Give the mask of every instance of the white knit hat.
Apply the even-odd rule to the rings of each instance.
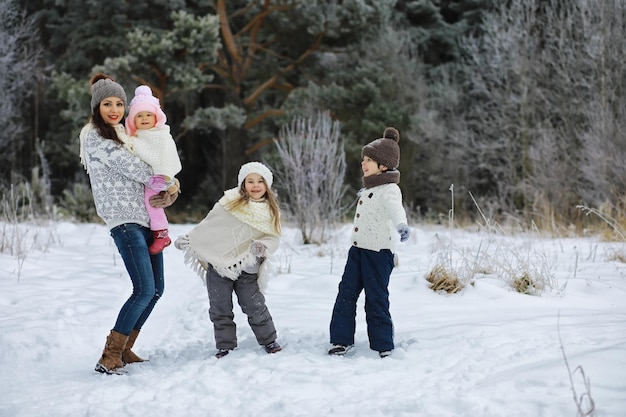
[[[268,188],[271,188],[273,181],[273,175],[269,168],[263,164],[259,162],[250,162],[241,166],[238,176],[238,185],[240,186],[244,181],[247,176],[252,173],[255,173],[261,176],[264,180]]]

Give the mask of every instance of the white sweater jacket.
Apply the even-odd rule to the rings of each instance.
[[[401,190],[396,183],[390,183],[362,190],[357,206],[353,224],[352,237],[352,245],[361,248],[376,251],[384,249],[394,250],[395,242],[399,240],[399,235],[396,229],[399,224],[407,224],[406,213],[403,206]]]
[[[133,151],[139,158],[151,166],[155,175],[164,175],[172,178],[181,171],[182,167],[175,142],[171,135],[169,125],[159,127],[155,127],[150,129],[138,130],[133,141]]]

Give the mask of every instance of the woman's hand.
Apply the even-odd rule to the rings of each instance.
[[[156,208],[165,208],[171,206],[175,202],[179,195],[179,192],[172,193],[166,192],[168,191],[164,191],[151,197],[149,201],[152,206]]]

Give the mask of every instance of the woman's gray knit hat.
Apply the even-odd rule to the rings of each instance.
[[[398,143],[399,141],[399,133],[397,129],[393,127],[388,127],[384,130],[383,137],[373,141],[363,147],[361,155],[363,157],[367,156],[379,164],[385,166],[390,169],[395,169],[399,166],[400,152]]]
[[[108,97],[115,97],[119,98],[123,101],[125,108],[127,105],[127,97],[125,92],[121,85],[116,82],[110,77],[104,74],[96,74],[91,80],[91,104],[92,114],[94,113],[96,108],[102,100]]]

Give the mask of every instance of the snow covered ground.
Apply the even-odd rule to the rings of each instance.
[[[307,246],[299,244],[296,231],[288,228],[275,262],[280,272],[271,280],[266,297],[285,350],[269,356],[257,345],[242,313],[236,306],[239,348],[223,359],[216,360],[206,292],[199,277],[184,264],[182,254],[172,246],[165,250],[166,289],[133,349],[150,362],[126,366],[127,376],[108,376],[92,371],[120,307],[130,293],[130,282],[107,229],[103,225],[59,223],[32,231],[22,241],[38,238],[44,251],[33,249],[18,257],[0,253],[0,417],[209,416],[213,417],[258,416],[287,417],[309,416],[426,417],[467,416],[576,417],[576,401],[586,393],[582,371],[587,379],[598,417],[626,417],[626,264],[608,260],[610,254],[623,248],[624,243],[606,243],[595,237],[548,239],[528,235],[496,236],[473,230],[448,230],[442,227],[413,227],[411,240],[398,246],[400,265],[392,274],[390,289],[396,348],[392,356],[383,360],[368,348],[361,296],[357,327],[356,353],[347,358],[327,356],[330,315],[349,246],[349,224],[326,246]],[[469,259],[477,253],[498,249],[491,266],[460,294],[448,295],[433,293],[424,278],[451,240],[455,255]],[[504,247],[514,256],[540,253],[545,263],[540,266],[553,275],[554,287],[537,297],[513,292],[495,272]],[[191,225],[171,225],[173,238],[191,229]],[[571,381],[561,347],[565,352],[573,376]]]

